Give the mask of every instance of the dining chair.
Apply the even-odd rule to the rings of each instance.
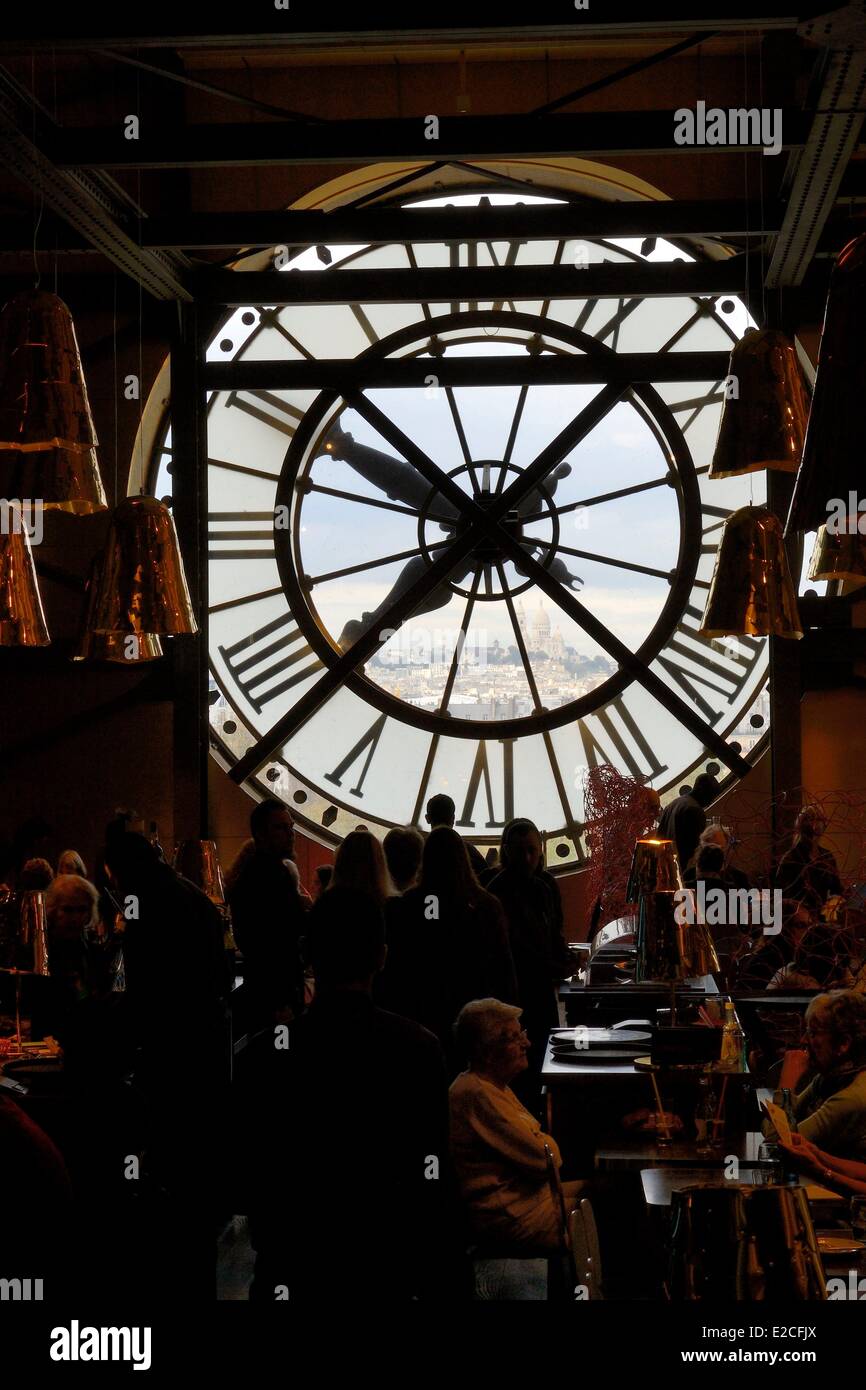
[[[599,1237],[591,1200],[583,1198],[569,1217],[568,1228],[576,1285],[586,1290],[589,1302],[604,1299]]]

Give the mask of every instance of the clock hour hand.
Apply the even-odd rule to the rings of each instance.
[[[324,450],[336,459],[346,462],[365,479],[386,494],[390,500],[398,501],[420,512],[426,504],[440,515],[457,518],[457,509],[438,493],[429,504],[430,485],[411,464],[378,450],[356,442],[352,436],[335,424],[324,443]]]
[[[534,489],[518,503],[516,509],[521,518],[539,511],[545,511],[546,499],[538,489]],[[556,492],[559,481],[569,476],[572,470],[570,464],[561,462],[544,480],[544,484],[547,494],[552,497]]]
[[[429,562],[420,556],[408,561],[389,593],[374,611],[363,613],[362,618],[350,620],[346,623],[337,643],[342,651],[348,650],[363,632],[371,628],[417,580],[429,566]],[[441,584],[431,591],[415,610],[413,617],[442,607],[454,596],[450,584],[462,582],[474,567],[474,562],[468,559],[450,576],[449,582]]]

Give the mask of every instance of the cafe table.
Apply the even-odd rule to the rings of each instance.
[[[749,1131],[738,1136],[725,1136],[720,1147],[709,1152],[701,1153],[696,1139],[684,1138],[672,1140],[670,1144],[659,1144],[653,1134],[629,1135],[604,1143],[596,1149],[595,1166],[598,1172],[641,1171],[654,1168],[694,1170],[704,1172],[711,1171],[718,1179],[730,1157],[735,1157],[740,1165],[758,1168],[773,1166],[771,1160],[760,1156],[761,1146],[767,1141],[759,1131]]]

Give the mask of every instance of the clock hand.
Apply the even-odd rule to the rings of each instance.
[[[538,511],[544,512],[547,500],[537,489],[533,489],[530,493],[517,504],[516,510],[521,518]],[[559,481],[570,475],[572,471],[571,465],[567,463],[561,463],[543,480],[547,494],[551,497],[555,494]]]
[[[423,574],[430,564],[420,556],[407,562],[390,591],[374,611],[363,613],[362,618],[350,620],[345,624],[337,644],[342,652],[348,650],[364,632],[374,626],[389,609]],[[419,604],[413,615],[433,611],[447,604],[454,595],[449,583],[443,583],[434,588]],[[466,560],[450,577],[451,582],[461,583],[475,566],[473,562]]]
[[[364,478],[382,491],[392,500],[398,500],[420,512],[430,497],[430,485],[411,464],[368,446],[357,443],[352,435],[335,425],[330,432],[324,444],[325,451],[334,457],[347,463]],[[437,515],[456,518],[458,514],[454,505],[437,493],[431,501]]]

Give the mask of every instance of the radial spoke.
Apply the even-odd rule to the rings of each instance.
[[[525,383],[520,389],[503,457],[503,464],[506,465],[510,463],[528,392],[528,387]],[[498,495],[503,489],[508,469],[502,466],[495,490]]]
[[[284,592],[281,586],[271,589],[240,597],[209,606],[208,612],[213,614],[250,603],[273,597],[283,597]]]
[[[664,477],[643,483],[634,485],[559,506],[555,505],[552,510],[561,516],[579,509],[638,494],[665,485],[669,485],[669,474]],[[550,511],[543,511],[521,518],[525,524],[535,521],[550,519]]]
[[[563,552],[576,558],[587,559],[618,568],[624,569],[671,582],[671,572],[645,566],[613,557],[609,557],[559,544],[556,553]]]
[[[743,757],[731,749],[724,738],[718,733],[635,653],[615,636],[572,592],[554,580],[541,564],[520,548],[520,543],[504,531],[501,540],[502,549],[539,588],[638,683],[734,772],[743,777],[751,768]]]
[[[476,569],[470,592],[467,598],[458,638],[441,700],[437,711],[440,715],[447,710],[468,630],[469,624],[476,600],[477,593],[480,581],[480,570]]]
[[[421,513],[414,508],[361,495],[315,483],[309,482],[304,487],[304,491],[317,492],[342,499],[394,512],[411,516],[417,520]],[[437,513],[430,512],[426,513],[428,519],[447,524],[453,526],[454,518]]]
[[[400,561],[419,557],[425,553],[417,547],[412,549],[350,566],[334,571],[319,575],[304,578],[304,586],[308,588],[343,577]],[[451,542],[446,540],[428,545],[426,550],[430,551],[447,547]]]
[[[476,493],[480,491],[478,479],[472,460],[462,420],[455,399],[453,388],[448,386],[445,391],[464,461],[467,466],[472,485]]]
[[[541,704],[536,682],[514,607],[512,595],[508,589],[503,566],[500,562],[497,566],[497,571],[519,652],[536,713],[540,711]]]

